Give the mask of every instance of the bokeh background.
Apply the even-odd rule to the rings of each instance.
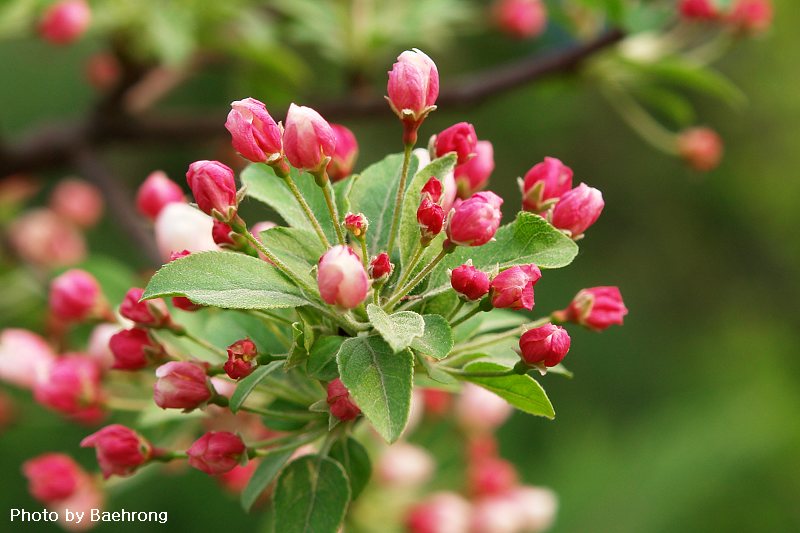
[[[726,141],[725,159],[718,169],[702,176],[648,146],[621,122],[589,82],[580,78],[548,79],[465,110],[439,109],[423,127],[426,136],[462,119],[474,123],[480,137],[494,142],[497,167],[489,186],[515,205],[518,194],[516,178],[546,155],[559,157],[574,169],[576,178],[602,190],[607,204],[603,216],[581,243],[580,255],[570,268],[548,273],[537,287],[537,308],[546,310],[563,307],[580,287],[604,284],[620,285],[630,313],[624,326],[596,335],[574,329],[569,365],[576,377],[547,376],[543,382],[558,413],[554,422],[517,415],[500,432],[502,453],[518,465],[525,482],[554,488],[561,504],[555,532],[800,531],[800,313],[796,310],[800,299],[800,208],[800,97],[800,49],[796,38],[800,17],[795,0],[777,0],[775,25],[766,36],[739,45],[718,67],[748,94],[748,105],[738,111],[712,100],[696,99],[701,121],[715,126]],[[80,116],[96,97],[81,75],[82,61],[102,44],[91,39],[57,52],[32,38],[0,41],[0,123],[7,138],[54,119]],[[169,530],[198,531],[219,527],[240,531],[257,530],[264,516],[241,514],[236,498],[222,494],[213,481],[197,471],[174,476],[148,472],[113,494],[113,508],[169,510]],[[87,466],[94,465],[93,451],[77,448],[86,432],[26,401],[19,401],[17,423],[0,435],[0,513],[13,507],[40,508],[28,495],[18,466],[29,457],[54,449],[66,450]],[[214,145],[200,143],[141,149],[111,148],[106,154],[119,179],[134,187],[152,170],[160,167],[179,182],[189,161],[213,156]],[[230,101],[252,94],[267,101],[286,97],[214,67],[169,98],[163,106],[203,112],[224,110]],[[486,34],[470,36],[434,52],[443,80],[545,44],[514,44]],[[108,219],[88,236],[113,297],[121,294],[144,262],[128,244]],[[0,326],[41,327],[44,294],[17,277],[5,276],[0,296]],[[382,117],[342,122],[351,127],[361,142],[360,168],[399,146],[398,126],[388,110]],[[113,524],[96,531],[155,531],[158,525]],[[327,82],[324,73],[306,81],[308,94],[324,93]],[[40,523],[19,530],[56,531]]]

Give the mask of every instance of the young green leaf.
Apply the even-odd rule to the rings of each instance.
[[[350,483],[352,500],[356,500],[366,485],[370,478],[372,469],[369,456],[364,446],[352,437],[349,437],[345,440],[337,440],[331,448],[329,455],[340,463],[344,468]]]
[[[327,381],[335,379],[338,375],[338,370],[336,364],[336,355],[345,339],[339,336],[322,336],[316,340],[310,351],[307,366],[307,371],[310,376],[320,380]]]
[[[498,395],[523,412],[552,419],[555,415],[552,405],[543,388],[531,377],[527,375],[510,375],[501,377],[479,377],[459,376],[460,378],[478,385]],[[499,372],[509,368],[490,362],[475,362],[466,366],[464,370],[468,372]]]
[[[367,314],[372,324],[376,330],[391,347],[396,352],[405,349],[410,346],[414,339],[421,336],[425,331],[425,323],[422,317],[417,313],[410,311],[403,311],[394,313],[389,315],[378,306],[370,303],[367,307]]]
[[[296,274],[304,276],[307,282],[312,286],[317,283],[311,273],[312,269],[318,262],[325,250],[316,234],[307,230],[295,228],[275,227],[261,232],[261,239],[265,246],[271,250],[277,258]]]
[[[250,394],[258,384],[270,374],[282,366],[283,362],[279,360],[258,367],[248,376],[239,381],[236,389],[229,400],[229,407],[232,412],[236,413]]]
[[[452,349],[454,344],[454,340],[453,333],[447,320],[443,317],[439,315],[424,315],[424,334],[414,339],[411,344],[411,348],[417,351],[437,359],[441,359],[447,356]]]
[[[242,492],[240,498],[241,504],[245,511],[249,511],[258,498],[275,478],[294,452],[294,448],[282,451],[271,453],[262,458],[244,490]]]

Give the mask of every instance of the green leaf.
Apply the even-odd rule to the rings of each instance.
[[[744,105],[747,99],[743,92],[732,82],[720,73],[687,60],[676,58],[671,58],[652,64],[640,65],[646,72],[660,79],[674,84],[681,87],[685,87],[720,99],[734,107],[740,107]]]
[[[289,354],[285,362],[284,369],[289,370],[298,366],[307,360],[309,355],[305,345],[305,340],[304,327],[302,322],[294,322],[292,325],[292,336],[293,340],[289,352]]]
[[[276,477],[285,464],[294,453],[294,449],[288,449],[288,450],[272,453],[262,458],[244,490],[242,492],[240,497],[241,505],[247,513],[259,497]]]
[[[409,413],[412,387],[413,369],[413,356],[409,349],[395,354],[389,345],[378,336],[350,338],[343,343],[337,355],[337,362],[341,379],[363,413],[381,435],[390,443],[398,439],[406,425]]]
[[[233,309],[268,309],[298,307],[307,303],[302,291],[294,285],[274,267],[266,262],[243,254],[227,252],[203,252],[190,255],[166,264],[152,277],[145,290],[143,298],[148,299],[170,296],[184,296],[198,304]]]
[[[358,178],[358,185],[352,188],[349,198],[352,212],[362,212],[367,218],[370,225],[367,233],[368,251],[372,256],[386,249],[394,211],[394,205],[402,167],[403,154],[394,154],[389,156],[365,169]],[[418,161],[416,157],[412,155],[409,167],[409,176],[413,176],[416,172]]]
[[[316,233],[302,229],[281,227],[276,227],[261,232],[262,243],[274,253],[277,258],[281,261],[294,273],[304,276],[306,281],[312,286],[316,286],[316,280],[311,274],[311,270],[316,266],[321,256],[326,252]]]
[[[360,495],[370,478],[372,468],[370,458],[364,446],[352,437],[348,437],[345,441],[341,440],[337,440],[331,448],[329,455],[340,463],[344,468],[349,480],[351,489],[351,499],[354,501]]]
[[[424,334],[416,338],[412,341],[411,346],[414,350],[433,357],[437,359],[441,359],[447,356],[452,349],[454,344],[454,340],[453,333],[447,320],[443,317],[439,315],[424,315]]]
[[[522,411],[533,415],[542,416],[552,419],[555,415],[552,405],[543,388],[531,377],[527,375],[510,375],[501,377],[479,377],[457,376],[460,378],[478,385],[496,394],[506,400],[513,406]],[[468,365],[463,369],[467,372],[496,372],[508,370],[508,368],[494,363],[486,362],[476,362]]]
[[[309,358],[307,365],[307,371],[310,376],[323,381],[330,381],[334,379],[338,376],[338,370],[336,364],[336,355],[345,339],[339,336],[322,336],[315,342],[310,351]]]
[[[694,109],[688,99],[682,95],[668,89],[650,86],[645,86],[636,90],[636,96],[640,99],[647,105],[655,110],[679,127],[685,127],[695,122],[696,116]]]
[[[367,314],[372,324],[376,330],[391,347],[396,352],[408,348],[414,339],[422,335],[425,331],[425,323],[422,317],[417,313],[410,311],[401,311],[389,315],[378,306],[370,303],[367,307]]]
[[[253,340],[261,353],[280,353],[286,350],[283,340],[274,331],[287,334],[287,328],[282,323],[258,317],[246,312],[231,310],[220,310],[207,319],[197,333],[216,346],[225,347],[240,339],[248,337]],[[264,320],[270,321],[274,329],[265,326]],[[181,316],[181,324],[185,326],[185,317]],[[205,313],[194,313],[194,315],[201,315]]]
[[[350,498],[350,488],[344,468],[336,461],[330,458],[315,456],[304,456],[290,463],[283,471],[279,477],[273,497],[274,519],[274,531],[282,533],[336,533],[343,520]]]
[[[240,408],[246,399],[258,384],[270,374],[282,366],[283,361],[278,360],[258,367],[248,376],[239,381],[236,389],[229,400],[229,407],[232,412],[236,413]]]

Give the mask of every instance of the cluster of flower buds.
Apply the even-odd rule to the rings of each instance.
[[[681,0],[678,8],[682,17],[688,20],[719,22],[726,24],[738,31],[750,34],[760,33],[767,30],[772,22],[773,12],[771,0],[734,0],[730,2],[721,2],[717,0]]]
[[[422,246],[428,246],[433,239],[442,231],[444,224],[446,214],[441,204],[443,200],[443,185],[437,178],[431,177],[421,190],[421,200],[417,212],[417,221],[419,225],[421,235],[420,242]]]

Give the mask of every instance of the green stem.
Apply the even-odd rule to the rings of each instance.
[[[186,459],[188,456],[186,452],[176,451],[160,451],[151,458],[151,461],[161,462],[165,463],[177,459]]]
[[[395,286],[399,288],[403,286],[407,281],[424,252],[426,248],[421,245],[421,242],[418,242],[414,253],[412,257],[408,263],[404,268],[402,275],[400,279]]]
[[[255,456],[264,456],[281,451],[294,449],[306,444],[313,442],[322,436],[327,433],[327,429],[323,428],[314,432],[309,433],[304,437],[299,437],[295,440],[288,441],[290,442],[284,445],[266,449],[259,449],[255,450]],[[252,448],[260,448],[259,443],[257,443],[250,446]]]
[[[275,314],[268,311],[262,310],[250,310],[254,314],[259,315],[263,318],[283,323],[284,324],[290,326],[293,324],[293,321],[284,317]]]
[[[625,122],[645,140],[659,150],[672,155],[677,154],[677,148],[676,135],[663,126],[647,111],[619,84],[610,80],[606,80],[605,84],[601,86],[602,92],[610,103],[617,111]]]
[[[240,406],[240,410],[285,421],[301,421],[312,420],[320,417],[319,413],[291,411],[281,411],[244,406]]]
[[[517,370],[514,368],[503,371],[494,371],[476,372],[466,371],[459,369],[451,368],[444,366],[437,367],[450,374],[462,377],[503,377],[518,374]]]
[[[184,337],[188,339],[202,347],[226,359],[227,359],[227,354],[226,350],[224,350],[197,336],[184,329],[179,335]]]
[[[451,323],[451,327],[454,328],[467,320],[471,318],[480,312],[481,312],[481,308],[479,304],[478,306],[466,313],[458,319]]]
[[[445,256],[449,254],[451,250],[444,249],[421,271],[405,286],[399,289],[385,305],[384,310],[389,311],[407,294],[422,281]]]
[[[238,228],[233,228],[246,238],[270,260],[274,265],[277,268],[293,281],[296,285],[310,294],[315,294],[316,290],[298,276],[286,265],[275,256],[261,241],[257,239],[244,227],[242,231],[238,231]]]
[[[467,300],[459,299],[459,303],[456,306],[448,315],[446,319],[450,321],[458,314],[464,305],[466,301]]]
[[[393,251],[394,244],[399,227],[399,222],[405,195],[407,176],[410,164],[411,154],[415,143],[407,143],[404,148],[404,157],[399,184],[395,200],[394,210],[387,249],[387,253],[391,256]]]
[[[364,267],[368,272],[369,266],[369,259],[365,237],[363,235],[357,239],[360,241],[362,256],[362,262]]]
[[[338,211],[332,192],[332,186],[330,180],[326,178],[326,184],[320,188],[322,188],[323,193],[337,237],[340,245],[344,245],[345,241],[344,234],[341,228]]]
[[[299,190],[289,174],[288,173],[282,177],[299,204],[318,236],[323,245],[326,249],[330,247],[330,243],[325,235],[323,230],[318,220],[300,191]]]

